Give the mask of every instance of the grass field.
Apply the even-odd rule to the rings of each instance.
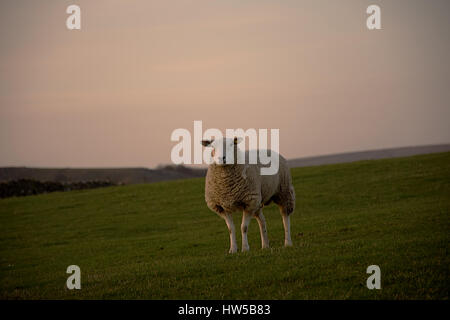
[[[0,297],[4,299],[313,299],[449,299],[450,163],[450,153],[292,169],[297,198],[297,208],[291,219],[294,247],[283,248],[283,226],[277,207],[271,204],[265,210],[271,249],[261,250],[258,225],[254,219],[249,228],[250,252],[228,255],[229,237],[225,222],[206,207],[204,200],[204,182],[203,178],[142,185],[135,185],[6,199],[0,200]],[[73,264],[81,267],[81,290],[67,290],[66,285],[66,267]],[[366,267],[374,264],[381,267],[381,290],[368,290],[366,286]],[[240,225],[241,214],[235,214],[235,224]]]

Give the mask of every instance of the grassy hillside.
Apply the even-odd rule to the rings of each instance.
[[[204,200],[204,178],[51,194],[0,200],[0,298],[22,298],[72,298],[251,299],[448,299],[449,278],[450,182],[450,152],[423,156],[294,169],[293,177],[297,195],[297,208],[292,217],[293,248],[283,248],[283,229],[277,206],[265,207],[271,249],[261,250],[257,223],[253,219],[249,229],[250,252],[228,255],[229,239],[225,222],[207,209]],[[73,264],[80,266],[82,289],[70,291],[66,287],[66,267]],[[381,267],[381,290],[367,290],[366,285],[366,267],[373,264]],[[240,225],[240,214],[235,216],[235,224]]]

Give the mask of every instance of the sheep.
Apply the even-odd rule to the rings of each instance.
[[[202,140],[202,146],[211,147],[212,162],[208,167],[205,184],[205,199],[207,206],[225,220],[230,234],[230,246],[229,253],[237,253],[237,246],[235,232],[235,228],[231,214],[237,211],[243,211],[241,227],[242,241],[242,251],[249,251],[247,235],[248,228],[251,218],[255,217],[259,225],[262,248],[269,248],[269,243],[265,220],[262,209],[272,201],[279,206],[284,228],[284,246],[292,246],[290,231],[290,214],[295,210],[295,192],[293,186],[289,167],[285,158],[278,154],[279,166],[278,172],[273,175],[261,175],[260,168],[269,166],[261,164],[259,157],[256,164],[249,164],[247,160],[252,152],[259,152],[258,150],[248,151],[243,151],[237,146],[243,138],[221,138],[217,140]],[[245,155],[245,164],[238,164],[238,154]],[[275,155],[274,151],[266,150],[268,156]],[[227,161],[234,158],[234,161]]]

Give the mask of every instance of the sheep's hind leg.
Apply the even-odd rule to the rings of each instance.
[[[294,245],[292,243],[290,231],[290,215],[285,212],[284,208],[280,206],[280,212],[283,220],[283,224],[285,233],[285,241],[284,243],[285,247]]]
[[[232,215],[229,213],[222,214],[223,219],[224,218],[228,228],[230,236],[230,248],[229,253],[236,253],[237,251],[237,245],[235,233],[235,227],[233,221]]]
[[[247,251],[249,250],[248,237],[247,239],[248,227],[249,226],[252,216],[252,215],[244,211],[243,214],[242,222],[241,226],[242,242],[242,251]]]
[[[261,238],[262,248],[269,248],[269,242],[267,232],[266,223],[265,218],[261,209],[260,209],[258,213],[255,216],[256,220],[257,220],[259,225]]]

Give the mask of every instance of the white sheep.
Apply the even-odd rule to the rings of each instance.
[[[258,150],[244,152],[238,146],[242,138],[222,138],[215,140],[202,140],[202,145],[212,148],[211,154],[213,162],[209,165],[206,177],[205,188],[205,199],[208,207],[225,220],[230,234],[230,253],[238,252],[232,213],[238,211],[243,211],[243,215],[241,227],[242,239],[242,251],[249,250],[247,235],[248,228],[251,218],[255,217],[258,222],[261,236],[262,248],[269,248],[269,243],[265,219],[261,208],[273,201],[279,206],[283,221],[285,236],[285,246],[292,246],[290,231],[290,214],[295,210],[295,192],[292,184],[290,170],[286,161],[280,154],[276,157],[279,162],[279,168],[277,173],[273,175],[261,175],[260,169],[269,165],[262,165],[259,156],[256,164],[249,164],[250,153],[255,152],[259,155]],[[238,164],[239,153],[245,157],[245,164]],[[275,151],[267,150],[267,155],[273,157]]]

